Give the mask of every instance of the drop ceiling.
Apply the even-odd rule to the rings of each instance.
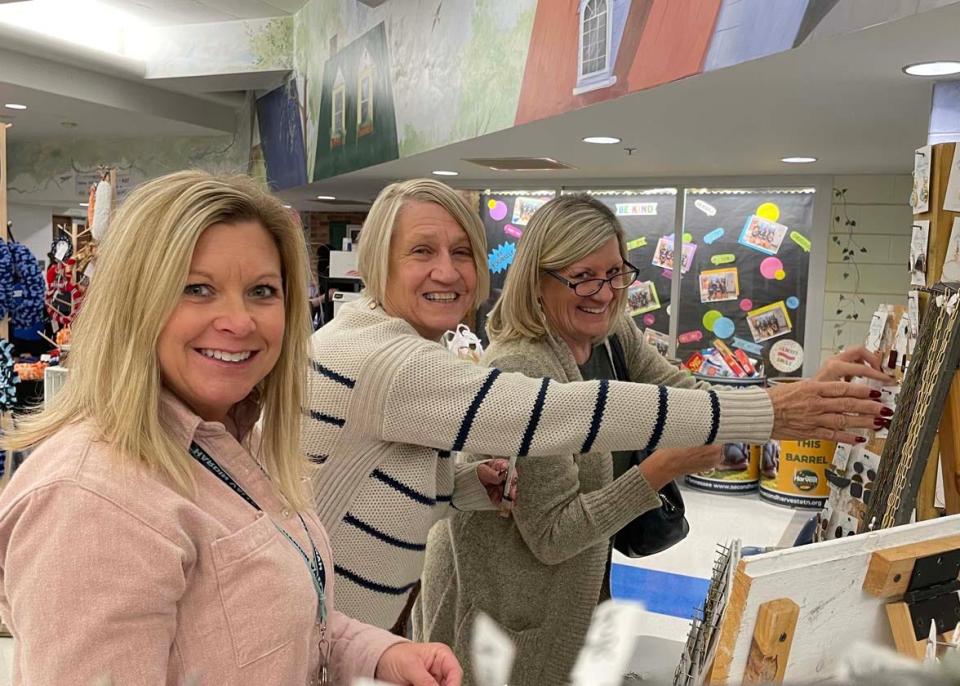
[[[243,19],[264,18],[292,14],[301,9],[307,0],[101,0],[106,4],[112,5],[129,13],[138,19],[148,24],[157,26],[168,25],[206,23]]]

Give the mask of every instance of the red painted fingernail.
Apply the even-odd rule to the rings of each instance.
[[[876,390],[871,390],[870,392],[870,396],[868,396],[872,399],[878,399],[882,397],[882,393],[880,391]]]
[[[894,413],[892,409],[884,407],[883,409],[882,407],[880,414],[884,417],[892,417]]]
[[[866,442],[866,438],[865,437],[857,436],[856,438],[856,442],[858,443],[862,443]]]
[[[886,421],[885,420],[880,418],[876,418],[874,422],[874,426],[877,428],[883,428],[886,423]]]

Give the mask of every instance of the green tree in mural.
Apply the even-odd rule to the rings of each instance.
[[[293,31],[293,17],[275,17],[265,24],[258,25],[254,27],[248,27],[248,33],[250,41],[250,48],[255,60],[255,65],[260,68],[266,67],[275,68],[288,68],[292,67]]]

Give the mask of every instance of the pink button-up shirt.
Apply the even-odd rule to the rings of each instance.
[[[162,418],[186,452],[192,440],[200,444],[264,510],[258,512],[200,464],[190,461],[197,481],[196,498],[186,498],[99,439],[89,422],[66,428],[36,448],[0,495],[0,613],[15,639],[14,684],[43,685],[87,684],[107,677],[117,686],[148,684],[288,685],[313,683],[326,651],[335,684],[349,684],[355,676],[372,677],[383,650],[402,639],[346,617],[334,609],[334,567],[328,537],[314,513],[302,513],[326,569],[327,627],[317,623],[317,597],[304,559],[274,526],[281,525],[309,554],[312,550],[296,513],[289,511],[249,452],[220,424],[201,420],[168,392],[162,397]],[[241,433],[251,430],[254,417],[250,411],[235,413]]]

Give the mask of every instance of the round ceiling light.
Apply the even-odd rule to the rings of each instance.
[[[926,77],[935,76],[946,76],[960,73],[960,62],[956,61],[934,61],[932,62],[925,62],[908,65],[902,68],[905,74],[916,76],[922,76]]]
[[[812,163],[817,161],[817,157],[801,156],[794,156],[788,157],[781,158],[781,162],[791,164],[805,164]]]
[[[582,138],[583,142],[593,144],[616,144],[621,142],[620,137],[604,136],[589,136]]]
[[[27,106],[22,104],[16,103],[5,103],[4,107],[15,110],[26,110]]]
[[[316,196],[317,201],[318,200],[325,201],[331,201],[336,199],[336,197],[335,196],[327,195],[320,195]]]
[[[459,172],[447,170],[435,170],[431,173],[434,175],[441,176],[458,176]]]

